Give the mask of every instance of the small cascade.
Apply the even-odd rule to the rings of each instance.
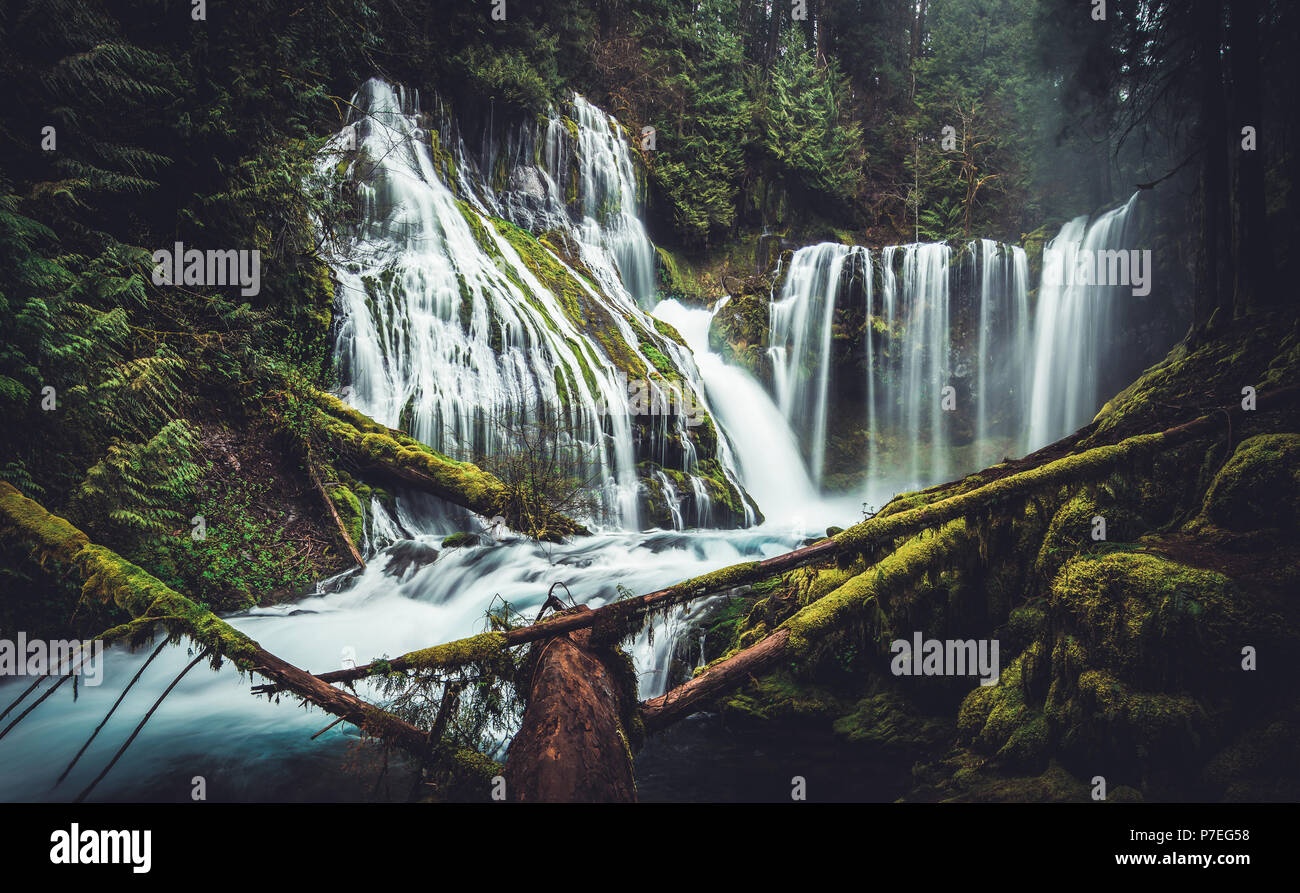
[[[636,171],[628,150],[628,137],[616,121],[578,95],[574,101],[575,118],[579,131],[580,190],[583,216],[580,232],[584,244],[602,246],[615,261],[624,288],[642,307],[651,302],[655,294],[655,254],[641,219]]]
[[[729,433],[744,490],[753,496],[769,520],[785,526],[802,516],[818,516],[821,500],[808,475],[796,441],[783,415],[761,384],[742,369],[728,364],[708,347],[708,331],[714,312],[704,308],[688,308],[673,298],[660,303],[654,312],[656,317],[673,325],[692,349],[715,418]]]
[[[660,486],[672,520],[673,530],[684,530],[684,524],[680,501],[672,482],[663,470],[658,470],[653,473]]]
[[[1139,193],[1134,193],[1127,203],[1104,213],[1089,225],[1086,215],[1074,218],[1044,248],[1042,282],[1038,299],[1032,366],[1032,393],[1025,451],[1035,449],[1059,439],[1088,423],[1119,382],[1108,372],[1123,342],[1117,336],[1123,301],[1130,295],[1128,284],[1098,284],[1096,274],[1102,252],[1117,252],[1129,248],[1129,221]]]
[[[362,551],[368,556],[374,554],[399,540],[404,539],[406,535],[398,521],[391,515],[385,505],[376,497],[372,495],[367,514],[366,539]]]
[[[697,475],[690,475],[689,479],[692,489],[695,511],[695,522],[697,527],[704,528],[711,526],[713,513],[711,496],[703,481]]]

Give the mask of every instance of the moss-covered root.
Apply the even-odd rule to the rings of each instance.
[[[543,510],[540,517],[518,517],[512,508],[516,503],[505,484],[493,475],[471,463],[453,460],[398,431],[384,427],[328,393],[312,390],[309,396],[315,406],[312,422],[316,435],[362,467],[385,474],[487,517],[503,516],[511,528],[541,540],[558,541],[566,537],[589,533],[584,526],[559,512]]]

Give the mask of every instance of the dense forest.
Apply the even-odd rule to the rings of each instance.
[[[1296,800],[1300,702],[1283,682],[1297,671],[1300,493],[1300,323],[1292,296],[1300,126],[1290,110],[1300,12],[1282,0],[471,0],[453,1],[12,0],[0,12],[0,71],[11,93],[0,114],[0,639],[104,639],[117,694],[146,656],[183,676],[200,656],[238,696],[281,695],[343,718],[299,773],[333,779],[353,746],[393,755],[413,780],[391,798],[486,800],[502,781],[510,799],[765,799],[788,796],[786,758],[837,772],[843,799],[1089,800],[1103,775],[1119,800]],[[891,642],[929,638],[1000,642],[1001,682],[891,674]],[[1144,290],[1052,282],[1066,246],[1149,259]],[[0,757],[42,762],[21,678],[0,684]],[[368,616],[366,632],[297,651],[281,617],[330,614],[332,599]],[[177,799],[190,790],[137,781],[128,759],[97,794],[100,740],[76,773],[83,798]],[[779,785],[764,789],[752,763],[710,788],[683,764],[710,765],[761,740]],[[61,707],[74,752],[104,715],[85,685]],[[632,379],[699,412],[601,408]],[[230,799],[330,797],[311,785],[270,792],[249,780]],[[71,799],[78,790],[15,787],[0,799]],[[376,595],[447,612],[427,615],[363,601]],[[215,282],[213,250],[237,258]],[[128,754],[151,753],[147,727]]]

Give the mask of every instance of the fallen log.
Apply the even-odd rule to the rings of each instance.
[[[332,519],[341,540],[346,546],[356,564],[364,569],[366,565],[357,547],[347,529],[333,501],[325,489],[313,462],[309,451],[304,461],[308,470],[311,481]]]
[[[540,540],[559,541],[567,537],[590,533],[584,526],[559,512],[543,508],[540,517],[521,517],[515,512],[509,489],[499,478],[471,463],[450,459],[400,431],[383,426],[326,392],[311,390],[308,395],[313,405],[312,425],[314,435],[328,443],[359,468],[428,493],[487,517],[502,516],[510,527]]]
[[[720,696],[771,669],[779,663],[806,654],[817,639],[842,625],[849,613],[870,608],[873,603],[886,613],[887,593],[901,589],[920,579],[927,571],[945,568],[948,557],[971,549],[973,537],[963,519],[946,524],[934,538],[915,536],[875,565],[789,617],[772,633],[757,643],[709,667],[699,675],[665,694],[641,704],[641,717],[647,732],[653,732],[704,708]]]
[[[550,639],[535,647],[537,651],[522,726],[512,741],[504,771],[507,798],[521,802],[636,802],[631,749],[621,718],[631,705],[625,704],[624,686],[620,684],[612,649],[593,646],[591,630],[581,630]],[[589,609],[580,606],[576,613],[589,613]]]

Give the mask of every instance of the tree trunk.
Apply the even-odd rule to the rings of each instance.
[[[510,746],[505,771],[507,797],[519,802],[636,802],[630,746],[621,721],[627,706],[619,681],[609,662],[613,652],[593,647],[591,629],[566,634],[535,646],[537,652],[523,723]],[[590,610],[581,605],[579,613]]]
[[[1203,155],[1200,193],[1201,205],[1200,259],[1196,289],[1194,325],[1200,327],[1209,322],[1219,308],[1232,303],[1225,285],[1230,260],[1224,248],[1224,220],[1228,190],[1228,170],[1226,150],[1227,124],[1221,58],[1222,7],[1217,0],[1195,4],[1197,19],[1197,48],[1200,79],[1200,115],[1199,140]]]
[[[1236,224],[1233,230],[1236,277],[1233,300],[1235,312],[1239,315],[1257,305],[1275,303],[1281,295],[1273,278],[1273,260],[1266,214],[1264,150],[1260,147],[1250,150],[1243,148],[1241,130],[1248,125],[1255,128],[1256,139],[1273,138],[1273,132],[1263,133],[1260,34],[1261,0],[1235,0],[1231,7],[1233,107],[1236,119],[1230,136],[1235,142],[1234,154],[1237,159]]]

